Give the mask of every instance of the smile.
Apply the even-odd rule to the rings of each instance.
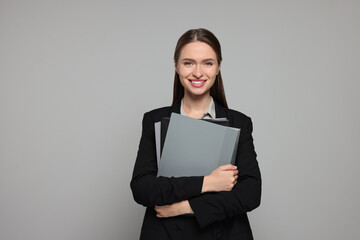
[[[204,85],[207,80],[198,80],[200,79],[193,80],[189,79],[190,82],[193,87],[200,87],[204,86]]]

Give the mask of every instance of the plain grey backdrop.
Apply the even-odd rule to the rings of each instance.
[[[202,27],[207,28],[216,34],[222,44],[223,56],[222,72],[229,106],[250,116],[253,120],[255,145],[263,178],[263,194],[261,206],[249,214],[255,238],[259,240],[346,239],[360,239],[359,225],[360,179],[360,126],[360,1],[327,1],[148,1],[94,0],[82,1],[0,0],[0,240],[99,240],[138,239],[145,207],[134,203],[129,185],[140,137],[142,116],[145,111],[171,104],[174,69],[172,58],[177,39],[188,29]]]

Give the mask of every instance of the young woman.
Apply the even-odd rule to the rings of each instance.
[[[183,34],[178,41],[174,56],[175,72],[173,101],[172,106],[156,109],[144,114],[142,126],[143,127],[136,161],[131,182],[131,187],[135,201],[147,207],[141,231],[140,239],[239,239],[244,240],[253,239],[252,233],[246,213],[259,206],[261,194],[261,178],[252,137],[252,123],[250,118],[239,112],[228,108],[226,100],[220,71],[222,58],[220,44],[217,38],[209,31],[205,29],[192,29]],[[175,178],[157,177],[157,163],[155,142],[154,123],[160,121],[164,117],[169,117],[173,111],[194,118],[228,118],[230,126],[241,129],[235,166],[231,165],[220,166],[207,176],[181,177]],[[193,143],[197,148],[201,149],[201,143]]]

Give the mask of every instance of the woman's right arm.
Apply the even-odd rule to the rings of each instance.
[[[158,168],[157,165],[154,126],[154,122],[149,113],[145,113],[142,122],[142,133],[131,182],[131,189],[133,193],[133,196],[136,202],[145,206],[167,205],[197,196],[201,194],[204,176],[190,177],[169,178],[167,177],[157,177],[157,172]]]

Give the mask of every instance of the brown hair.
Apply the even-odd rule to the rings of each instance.
[[[176,64],[178,62],[181,50],[185,45],[189,43],[198,41],[203,42],[207,44],[212,47],[215,52],[217,56],[217,61],[220,66],[222,60],[221,49],[220,43],[214,34],[208,30],[201,28],[198,29],[192,29],[184,33],[179,39],[176,46],[174,54],[174,60]],[[210,90],[210,94],[214,99],[216,101],[223,106],[227,108],[228,107],[225,95],[223,83],[220,71],[217,76],[214,83]],[[184,96],[184,88],[181,83],[178,73],[175,71],[172,106],[179,102]]]

